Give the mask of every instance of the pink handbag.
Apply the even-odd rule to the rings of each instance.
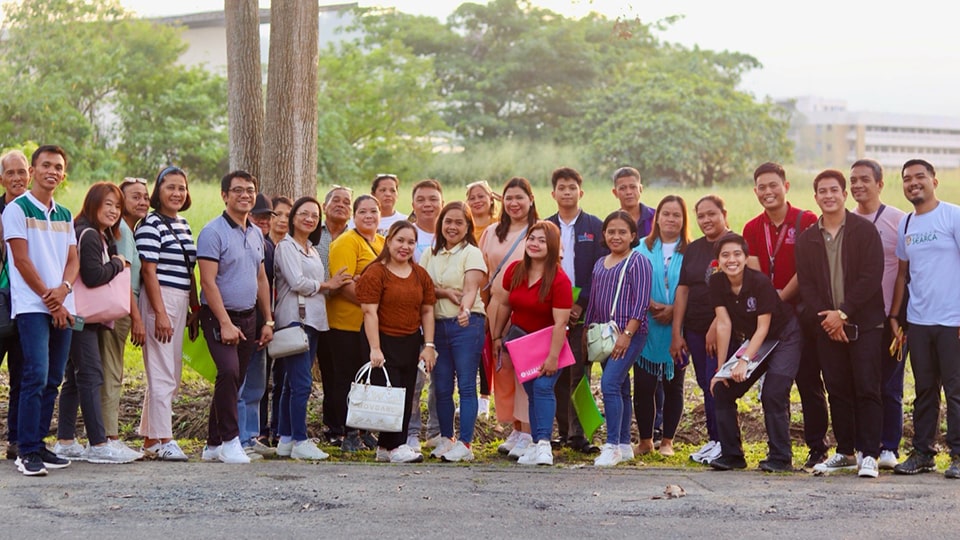
[[[531,380],[539,376],[539,370],[549,354],[552,339],[553,325],[503,343],[510,355],[517,377],[521,383]],[[575,360],[568,341],[565,338],[558,359],[558,370],[574,364]]]
[[[83,318],[85,323],[110,323],[130,314],[131,280],[131,271],[129,267],[124,267],[124,269],[106,284],[93,288],[88,288],[78,276],[74,284],[74,290],[76,314]],[[97,230],[90,228],[81,233],[81,238],[89,231],[99,234]],[[108,262],[109,258],[104,248],[104,262]]]

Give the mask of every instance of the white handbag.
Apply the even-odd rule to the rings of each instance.
[[[406,399],[404,387],[392,387],[387,370],[382,367],[386,381],[386,386],[370,385],[371,365],[368,361],[357,373],[348,395],[348,405],[346,425],[352,428],[381,432],[401,432]]]
[[[267,351],[270,356],[275,359],[282,358],[299,354],[309,351],[309,342],[308,337],[304,329],[305,305],[305,301],[303,295],[298,295],[300,325],[287,327],[275,331],[272,339],[267,346]]]

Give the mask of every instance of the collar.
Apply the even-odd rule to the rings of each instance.
[[[16,198],[27,197],[34,205],[41,209],[47,214],[49,214],[57,210],[57,204],[55,200],[51,197],[50,207],[49,208],[42,202],[34,196],[30,190],[26,190],[21,196]]]
[[[558,211],[557,216],[558,221],[561,225],[568,226],[574,226],[577,222],[580,216],[582,215],[583,211],[581,208],[578,212],[570,222],[565,222]]]
[[[452,250],[445,247],[438,253],[451,256],[456,254],[460,252],[465,248],[467,244],[466,240],[463,240],[456,246]]]
[[[222,216],[227,222],[231,228],[238,228],[241,226],[233,220],[227,213],[226,211],[223,211]],[[245,222],[244,228],[245,230],[252,225],[248,217],[248,219]]]
[[[821,231],[825,230],[823,222],[823,216],[821,215],[817,221],[817,226]],[[845,209],[844,213],[844,217],[840,225],[839,229],[843,229],[845,227],[847,212]]]
[[[791,216],[794,216],[795,220],[795,210],[789,202],[786,202],[787,209],[785,215],[784,220],[782,224],[787,223],[791,220]],[[772,227],[774,226],[772,221],[766,211],[761,212],[761,218],[763,223]]]

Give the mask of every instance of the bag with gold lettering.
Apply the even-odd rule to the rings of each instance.
[[[405,388],[392,386],[386,369],[382,366],[387,386],[378,386],[370,384],[370,379],[372,367],[368,361],[357,373],[348,395],[348,407],[346,425],[352,428],[381,432],[401,432],[405,400]]]

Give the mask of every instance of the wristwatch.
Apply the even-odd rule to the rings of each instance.
[[[67,295],[73,292],[73,288],[71,284],[67,281],[65,280],[61,283],[66,287],[67,291]]]
[[[750,362],[750,357],[747,355],[742,355],[738,358],[748,363]]]
[[[271,328],[274,328],[275,326],[275,321],[271,320],[264,323],[265,325]]]
[[[838,309],[837,312],[842,321],[846,322],[848,319],[848,315],[844,312],[843,311]]]
[[[628,330],[624,330],[623,333],[629,337],[630,337],[634,336],[634,332]]]

